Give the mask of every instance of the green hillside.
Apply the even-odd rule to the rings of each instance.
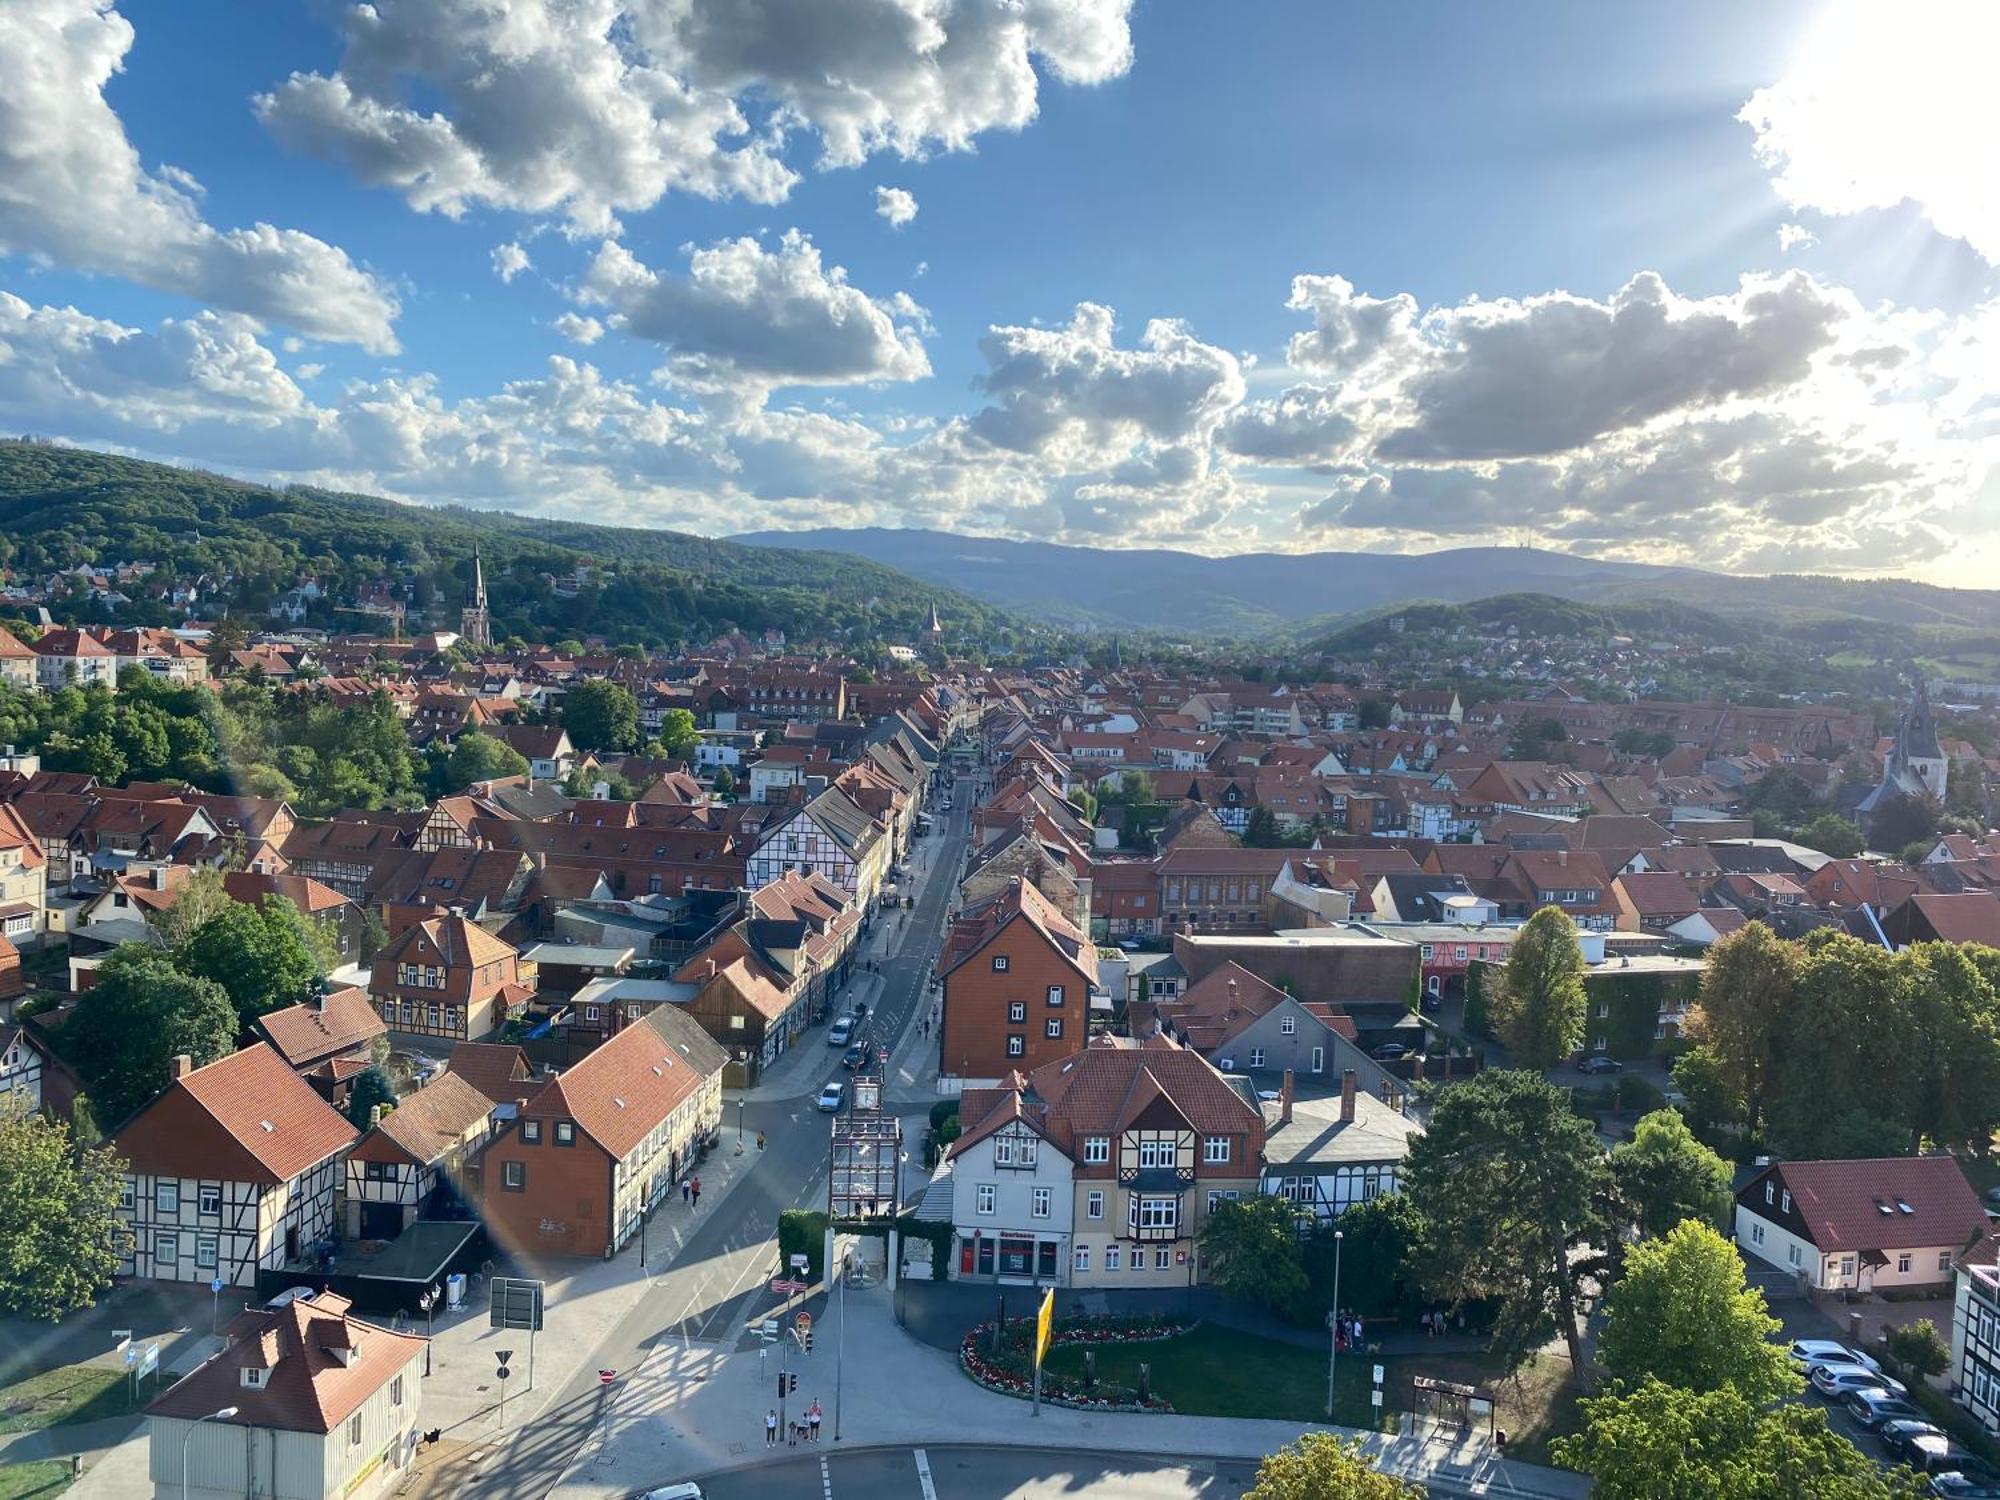
[[[1009,612],[854,556],[742,545],[673,532],[595,526],[462,508],[434,508],[294,486],[281,490],[202,472],[45,443],[0,441],[0,563],[29,578],[82,565],[151,560],[172,580],[229,574],[236,579],[230,604],[245,616],[263,616],[270,600],[309,573],[337,600],[367,583],[387,578],[416,584],[412,621],[435,596],[448,621],[467,595],[475,544],[484,562],[495,633],[543,641],[588,634],[657,646],[706,639],[725,629],[895,640],[918,632],[934,598],[951,638],[1013,645],[1022,634]],[[615,577],[565,599],[549,583],[587,562],[615,570]],[[117,618],[163,624],[163,607],[143,601]],[[362,628],[360,616],[331,612],[310,622],[346,629]]]
[[[1514,593],[1458,604],[1419,602],[1373,613],[1365,619],[1341,623],[1323,635],[1294,630],[1311,651],[1335,657],[1366,653],[1397,638],[1446,635],[1462,630],[1475,635],[1493,635],[1513,627],[1526,636],[1585,638],[1593,636],[1669,637],[1721,645],[1741,644],[1752,634],[1745,625],[1716,614],[1666,600],[1643,600],[1621,605],[1595,605],[1543,594]]]

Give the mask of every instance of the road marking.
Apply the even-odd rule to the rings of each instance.
[[[832,1490],[828,1461],[824,1456],[819,1460],[824,1500],[831,1500]]]
[[[914,1458],[921,1489],[924,1500],[938,1500],[925,1450],[919,1448],[914,1450]]]

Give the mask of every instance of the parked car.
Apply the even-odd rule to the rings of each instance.
[[[1981,1460],[1974,1459],[1968,1461],[1961,1469],[1935,1473],[1930,1478],[1928,1490],[1931,1495],[1949,1500],[2000,1500],[2000,1470]]]
[[[1850,1364],[1822,1364],[1813,1366],[1808,1377],[1812,1387],[1829,1400],[1838,1400],[1855,1391],[1879,1388],[1899,1396],[1907,1396],[1907,1387],[1877,1371]]]
[[[1879,1363],[1863,1351],[1853,1349],[1837,1341],[1816,1339],[1803,1339],[1793,1342],[1789,1347],[1788,1352],[1794,1366],[1803,1372],[1818,1364],[1836,1363],[1857,1365],[1873,1371],[1880,1371]]]
[[[1976,1461],[1975,1455],[1943,1433],[1915,1435],[1905,1442],[1901,1460],[1927,1474],[1963,1471],[1964,1463]]]
[[[1376,1045],[1369,1053],[1372,1058],[1379,1061],[1398,1061],[1412,1055],[1413,1049],[1407,1044],[1397,1041],[1388,1041]]]
[[[641,1500],[704,1500],[703,1492],[698,1484],[691,1482],[682,1482],[651,1490],[641,1497]]]
[[[829,1046],[844,1047],[850,1044],[857,1023],[854,1017],[844,1016],[835,1020],[829,1028],[826,1041]]]
[[[1923,1420],[1923,1411],[1905,1398],[1878,1388],[1869,1388],[1852,1392],[1844,1398],[1842,1404],[1854,1420],[1865,1430],[1873,1431],[1887,1421],[1904,1420]]]
[[[1926,1436],[1944,1437],[1942,1431],[1933,1424],[1919,1420],[1896,1420],[1884,1424],[1877,1431],[1877,1438],[1886,1455],[1892,1459],[1902,1459],[1907,1443]]]
[[[869,1059],[869,1049],[864,1046],[854,1046],[847,1049],[842,1057],[842,1066],[849,1071],[857,1071],[866,1066]]]
[[[1605,1054],[1595,1053],[1584,1058],[1578,1065],[1579,1072],[1588,1075],[1614,1074],[1624,1071],[1624,1063]]]
[[[835,1079],[827,1083],[822,1089],[816,1101],[816,1107],[822,1112],[837,1112],[842,1106],[844,1100],[846,1084]]]

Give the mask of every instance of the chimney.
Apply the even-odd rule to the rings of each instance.
[[[193,1071],[191,1056],[185,1053],[175,1055],[171,1060],[170,1067],[170,1079],[177,1080],[183,1078]]]
[[[1356,1111],[1356,1094],[1358,1079],[1357,1071],[1351,1068],[1343,1071],[1342,1082],[1340,1119],[1342,1124],[1354,1123]]]
[[[150,873],[152,888],[156,891],[165,891],[167,887],[167,868],[164,864],[154,865]]]
[[[369,1113],[369,1126],[371,1130],[379,1126],[383,1116],[383,1108],[379,1103],[371,1106]]]
[[[1282,1126],[1291,1123],[1293,1112],[1295,1085],[1294,1072],[1290,1069],[1286,1069],[1282,1076],[1279,1093],[1278,1125]]]

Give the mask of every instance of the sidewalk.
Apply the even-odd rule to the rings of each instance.
[[[1312,1430],[1294,1422],[1081,1411],[1047,1405],[1032,1419],[1026,1403],[981,1388],[962,1375],[955,1356],[908,1337],[893,1321],[891,1294],[881,1287],[848,1292],[844,1351],[838,1292],[821,1320],[815,1353],[789,1356],[800,1376],[792,1412],[818,1399],[826,1415],[823,1440],[831,1449],[837,1419],[843,1447],[918,1446],[928,1443],[1035,1445],[1112,1452],[1256,1459]],[[603,1419],[555,1492],[569,1500],[610,1500],[681,1479],[760,1463],[764,1413],[772,1407],[777,1354],[662,1344],[648,1364],[615,1390]],[[1588,1495],[1588,1477],[1516,1463],[1499,1463],[1475,1443],[1378,1433],[1348,1433],[1361,1441],[1380,1468],[1420,1482],[1434,1480],[1459,1486],[1485,1481],[1497,1491],[1567,1500]],[[845,1370],[841,1393],[836,1399],[836,1362]]]

